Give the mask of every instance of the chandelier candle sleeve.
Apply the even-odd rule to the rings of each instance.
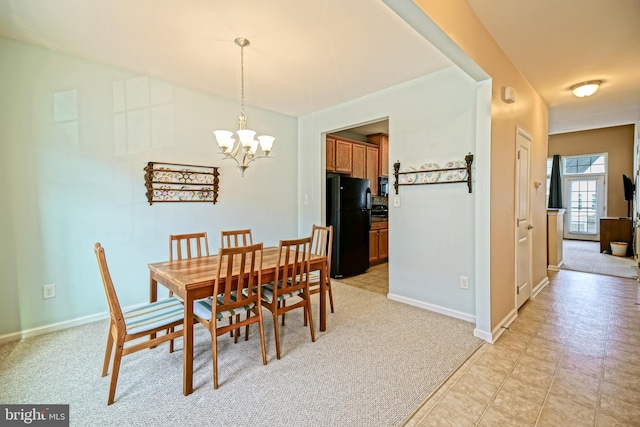
[[[241,112],[238,118],[239,122],[237,133],[238,141],[233,137],[233,132],[225,130],[215,130],[214,134],[221,152],[225,159],[233,159],[237,164],[243,177],[245,171],[253,160],[260,158],[268,157],[273,145],[275,139],[273,136],[265,135],[258,136],[256,141],[256,132],[246,128],[247,120],[244,109],[244,57],[243,52],[245,47],[249,45],[249,40],[241,37],[233,40],[241,49]],[[262,151],[262,155],[257,154],[259,147]]]

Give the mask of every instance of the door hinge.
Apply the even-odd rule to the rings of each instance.
[[[517,159],[520,159],[520,150],[518,150],[517,155]]]
[[[519,294],[520,286],[518,286],[516,287],[517,293],[518,296]]]
[[[517,218],[516,221],[516,226],[519,227],[520,225],[520,218]]]

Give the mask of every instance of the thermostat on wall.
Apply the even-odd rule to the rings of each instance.
[[[514,88],[512,87],[504,87],[503,96],[503,101],[507,103],[514,103],[516,100],[516,92]]]

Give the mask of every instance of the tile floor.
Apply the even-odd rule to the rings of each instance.
[[[384,295],[388,295],[388,264],[387,262],[370,267],[365,274],[362,274],[339,279],[336,279],[341,283],[346,284],[373,292],[379,293]]]
[[[551,283],[534,299],[529,301],[520,309],[518,317],[494,344],[485,344],[444,384],[432,395],[405,425],[409,427],[444,426],[640,426],[640,304],[640,288],[636,280],[563,270],[557,273],[548,273]],[[379,283],[382,271],[372,271],[371,290],[379,291],[384,287]],[[365,288],[366,277],[355,277],[341,282]]]

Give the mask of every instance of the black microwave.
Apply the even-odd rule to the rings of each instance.
[[[378,180],[378,187],[379,193],[378,191],[379,196],[383,196],[386,197],[388,196],[389,186],[388,181],[388,177],[379,177]]]

